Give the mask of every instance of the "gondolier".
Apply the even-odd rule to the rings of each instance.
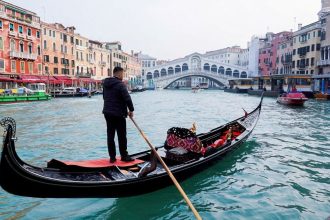
[[[134,106],[126,86],[122,81],[124,73],[123,68],[119,67],[115,67],[113,71],[113,77],[105,78],[103,85],[103,94],[104,104],[103,113],[106,120],[107,126],[107,138],[108,150],[110,158],[110,162],[112,163],[116,162],[116,150],[114,138],[115,136],[115,132],[117,132],[119,148],[122,161],[128,162],[133,160],[128,154],[127,150],[126,123],[126,117],[128,116],[133,117]]]

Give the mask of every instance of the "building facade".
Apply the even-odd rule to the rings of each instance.
[[[208,59],[217,61],[218,62],[225,64],[238,66],[242,66],[246,67],[248,63],[247,58],[247,49],[243,49],[238,46],[232,46],[234,47],[229,47],[213,51],[206,52],[205,55]]]
[[[89,51],[89,39],[80,35],[76,33],[74,36],[75,54],[75,60],[76,64],[75,71],[75,75],[78,77],[90,77],[95,74],[94,69],[93,62],[89,62],[94,60],[89,58],[93,56]]]
[[[43,66],[43,70],[45,75],[66,75],[75,76],[75,57],[74,34],[75,27],[65,27],[61,24],[57,23],[48,23],[42,22],[41,26],[42,30],[42,44]]]
[[[131,51],[131,54],[125,53],[124,54],[127,58],[127,66],[126,70],[128,79],[132,81],[132,80],[138,83],[138,80],[141,80],[141,76],[142,68],[139,59],[135,56],[133,51]]]
[[[320,58],[317,62],[317,67],[318,65],[319,70],[318,74],[314,75],[314,90],[317,91],[324,93],[330,94],[330,0],[322,0],[322,8],[320,12],[318,13],[321,26],[322,30],[321,35],[321,53]]]
[[[35,75],[42,75],[41,38],[40,18],[35,13],[11,4],[4,1],[0,1],[0,74],[14,78],[18,78],[22,75],[30,74]]]
[[[89,48],[88,46],[89,54],[88,61],[91,65],[91,68],[92,78],[97,80],[101,80],[109,76],[111,76],[111,62],[109,50],[106,49],[106,45],[103,43],[98,41],[90,40],[89,41]]]
[[[293,41],[292,34],[290,31],[289,34],[282,37],[278,43],[277,55],[276,60],[276,70],[275,74],[285,74],[285,75],[293,73],[292,72],[292,61]]]
[[[257,75],[264,76],[268,76],[276,74],[278,74],[278,66],[276,65],[280,64],[278,57],[278,50],[280,49],[279,45],[283,46],[281,47],[285,47],[288,45],[282,44],[283,41],[287,41],[287,38],[292,36],[292,32],[281,32],[276,34],[272,33],[267,33],[265,38],[263,42],[263,46],[259,49],[259,74]]]
[[[304,27],[300,25],[297,31],[293,33],[293,37],[292,68],[292,74],[304,74],[309,75],[318,74],[319,71],[317,67],[317,62],[320,58],[321,40],[321,22],[315,22]]]

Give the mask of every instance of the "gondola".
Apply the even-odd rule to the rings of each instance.
[[[2,154],[0,164],[0,185],[6,191],[13,194],[22,196],[48,198],[101,198],[103,197],[114,198],[134,196],[152,192],[168,186],[172,184],[171,180],[159,162],[153,158],[150,150],[131,155],[140,163],[126,166],[119,166],[115,165],[107,166],[87,166],[76,164],[65,163],[55,160],[50,161],[47,167],[42,168],[30,165],[20,159],[15,150],[15,141],[16,125],[14,120],[10,118],[4,118],[0,123],[5,129]],[[216,148],[211,152],[206,155],[195,154],[187,160],[183,162],[174,161],[167,156],[167,151],[164,146],[156,148],[158,153],[163,159],[179,182],[185,180],[200,171],[209,167],[216,162],[226,153],[238,147],[247,140],[257,123],[261,111],[262,103],[262,97],[260,103],[256,109],[233,121],[212,130],[208,132],[197,135],[204,147],[210,145],[218,139],[219,135],[232,126],[240,127],[241,133],[228,144],[220,148]],[[153,160],[156,168],[151,172],[145,175],[140,175],[141,170],[148,166]]]

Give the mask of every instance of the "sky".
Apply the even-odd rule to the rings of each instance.
[[[93,40],[106,41],[121,41],[123,50],[127,52],[134,51],[141,51],[159,59],[170,60],[183,57],[194,52],[204,52],[236,45],[246,48],[249,41],[253,35],[261,36],[269,31],[274,33],[286,30],[296,30],[299,22],[305,25],[317,21],[317,14],[321,7],[321,0],[7,0],[7,1],[37,13],[42,20],[50,23],[57,22],[67,26],[76,26],[76,32]]]

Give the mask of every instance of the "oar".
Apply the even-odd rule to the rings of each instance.
[[[170,170],[161,157],[160,157],[155,148],[151,143],[144,133],[140,128],[132,117],[130,117],[130,118],[136,127],[139,131],[142,136],[156,156],[168,174],[172,180],[178,190],[181,194],[188,205],[192,211],[196,218],[196,219],[200,220],[202,219],[201,217],[191,202],[182,188]]]

